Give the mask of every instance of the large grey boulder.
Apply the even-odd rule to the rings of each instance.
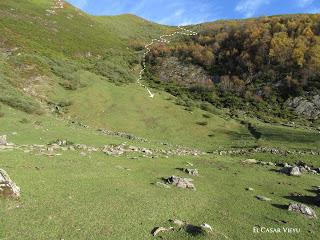
[[[300,168],[296,166],[294,168],[293,166],[290,170],[289,175],[292,176],[300,176],[301,174]]]
[[[10,178],[6,171],[2,169],[0,169],[0,195],[1,197],[17,199],[20,197],[20,189]]]
[[[7,141],[7,136],[6,135],[2,135],[1,137],[0,135],[0,145],[7,145],[8,144]]]
[[[290,211],[302,214],[310,218],[317,218],[315,211],[310,207],[309,207],[306,205],[299,203],[291,203],[288,208],[288,211]]]

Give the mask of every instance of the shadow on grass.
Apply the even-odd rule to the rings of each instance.
[[[292,196],[287,196],[283,197],[285,198],[292,201],[301,203],[309,205],[317,205],[316,197],[314,196],[298,196],[300,195],[296,196],[294,195]]]
[[[279,209],[286,210],[288,210],[288,205],[282,204],[270,204],[273,206]]]
[[[186,224],[186,229],[185,229],[187,233],[193,236],[205,235],[204,234],[205,232],[204,231],[201,227],[190,224],[188,224],[187,226]]]

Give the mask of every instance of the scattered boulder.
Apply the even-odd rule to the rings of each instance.
[[[2,169],[0,169],[0,195],[1,197],[17,199],[20,197],[20,189],[10,178],[6,171]]]
[[[254,191],[254,189],[250,187],[247,187],[246,190],[249,191]]]
[[[261,201],[271,201],[272,199],[265,197],[266,196],[257,195],[256,198]]]
[[[301,203],[291,203],[288,208],[288,211],[296,212],[304,215],[310,218],[317,218],[315,211],[310,207]]]
[[[171,176],[169,177],[164,179],[164,181],[168,184],[170,184],[176,186],[180,188],[191,189],[196,190],[196,189],[193,183],[192,184],[193,179],[188,178],[184,178],[175,176]]]
[[[2,135],[1,137],[0,135],[0,145],[7,145],[8,144],[7,141],[7,136],[6,135]]]

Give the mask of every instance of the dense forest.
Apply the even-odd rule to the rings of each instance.
[[[256,19],[233,21],[222,21],[200,25],[195,28],[200,33],[196,36],[180,38],[170,44],[157,44],[148,56],[148,78],[152,78],[152,83],[165,88],[176,95],[192,97],[222,107],[229,107],[237,109],[254,110],[279,117],[287,117],[291,115],[286,103],[288,99],[300,96],[311,98],[319,93],[320,85],[320,15],[291,15],[287,16],[264,17]],[[177,81],[173,79],[165,82],[161,80],[158,66],[173,58],[177,59],[181,65],[188,66],[195,65],[204,69],[210,81],[206,84],[188,81]],[[167,64],[161,71],[168,71],[171,64]]]

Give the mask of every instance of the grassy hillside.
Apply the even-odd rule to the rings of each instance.
[[[122,16],[106,18],[100,17],[94,17],[82,12],[67,3],[63,3],[63,8],[56,8],[59,2],[55,0],[45,0],[17,2],[13,1],[1,1],[0,6],[0,16],[1,20],[0,27],[0,59],[2,63],[0,76],[3,80],[1,86],[0,101],[13,106],[19,105],[20,109],[31,112],[28,106],[30,101],[26,104],[27,95],[31,95],[34,99],[32,104],[39,107],[35,100],[40,100],[45,103],[51,101],[46,96],[52,91],[60,91],[61,87],[71,91],[83,86],[78,78],[84,69],[93,72],[108,80],[118,83],[134,82],[140,56],[127,47],[130,41],[137,42],[141,45],[153,37],[158,36],[160,32],[165,32],[168,28],[147,22],[137,17],[131,16]],[[12,103],[7,99],[11,96],[18,96]],[[21,100],[19,95],[14,92],[19,91],[21,95]]]

